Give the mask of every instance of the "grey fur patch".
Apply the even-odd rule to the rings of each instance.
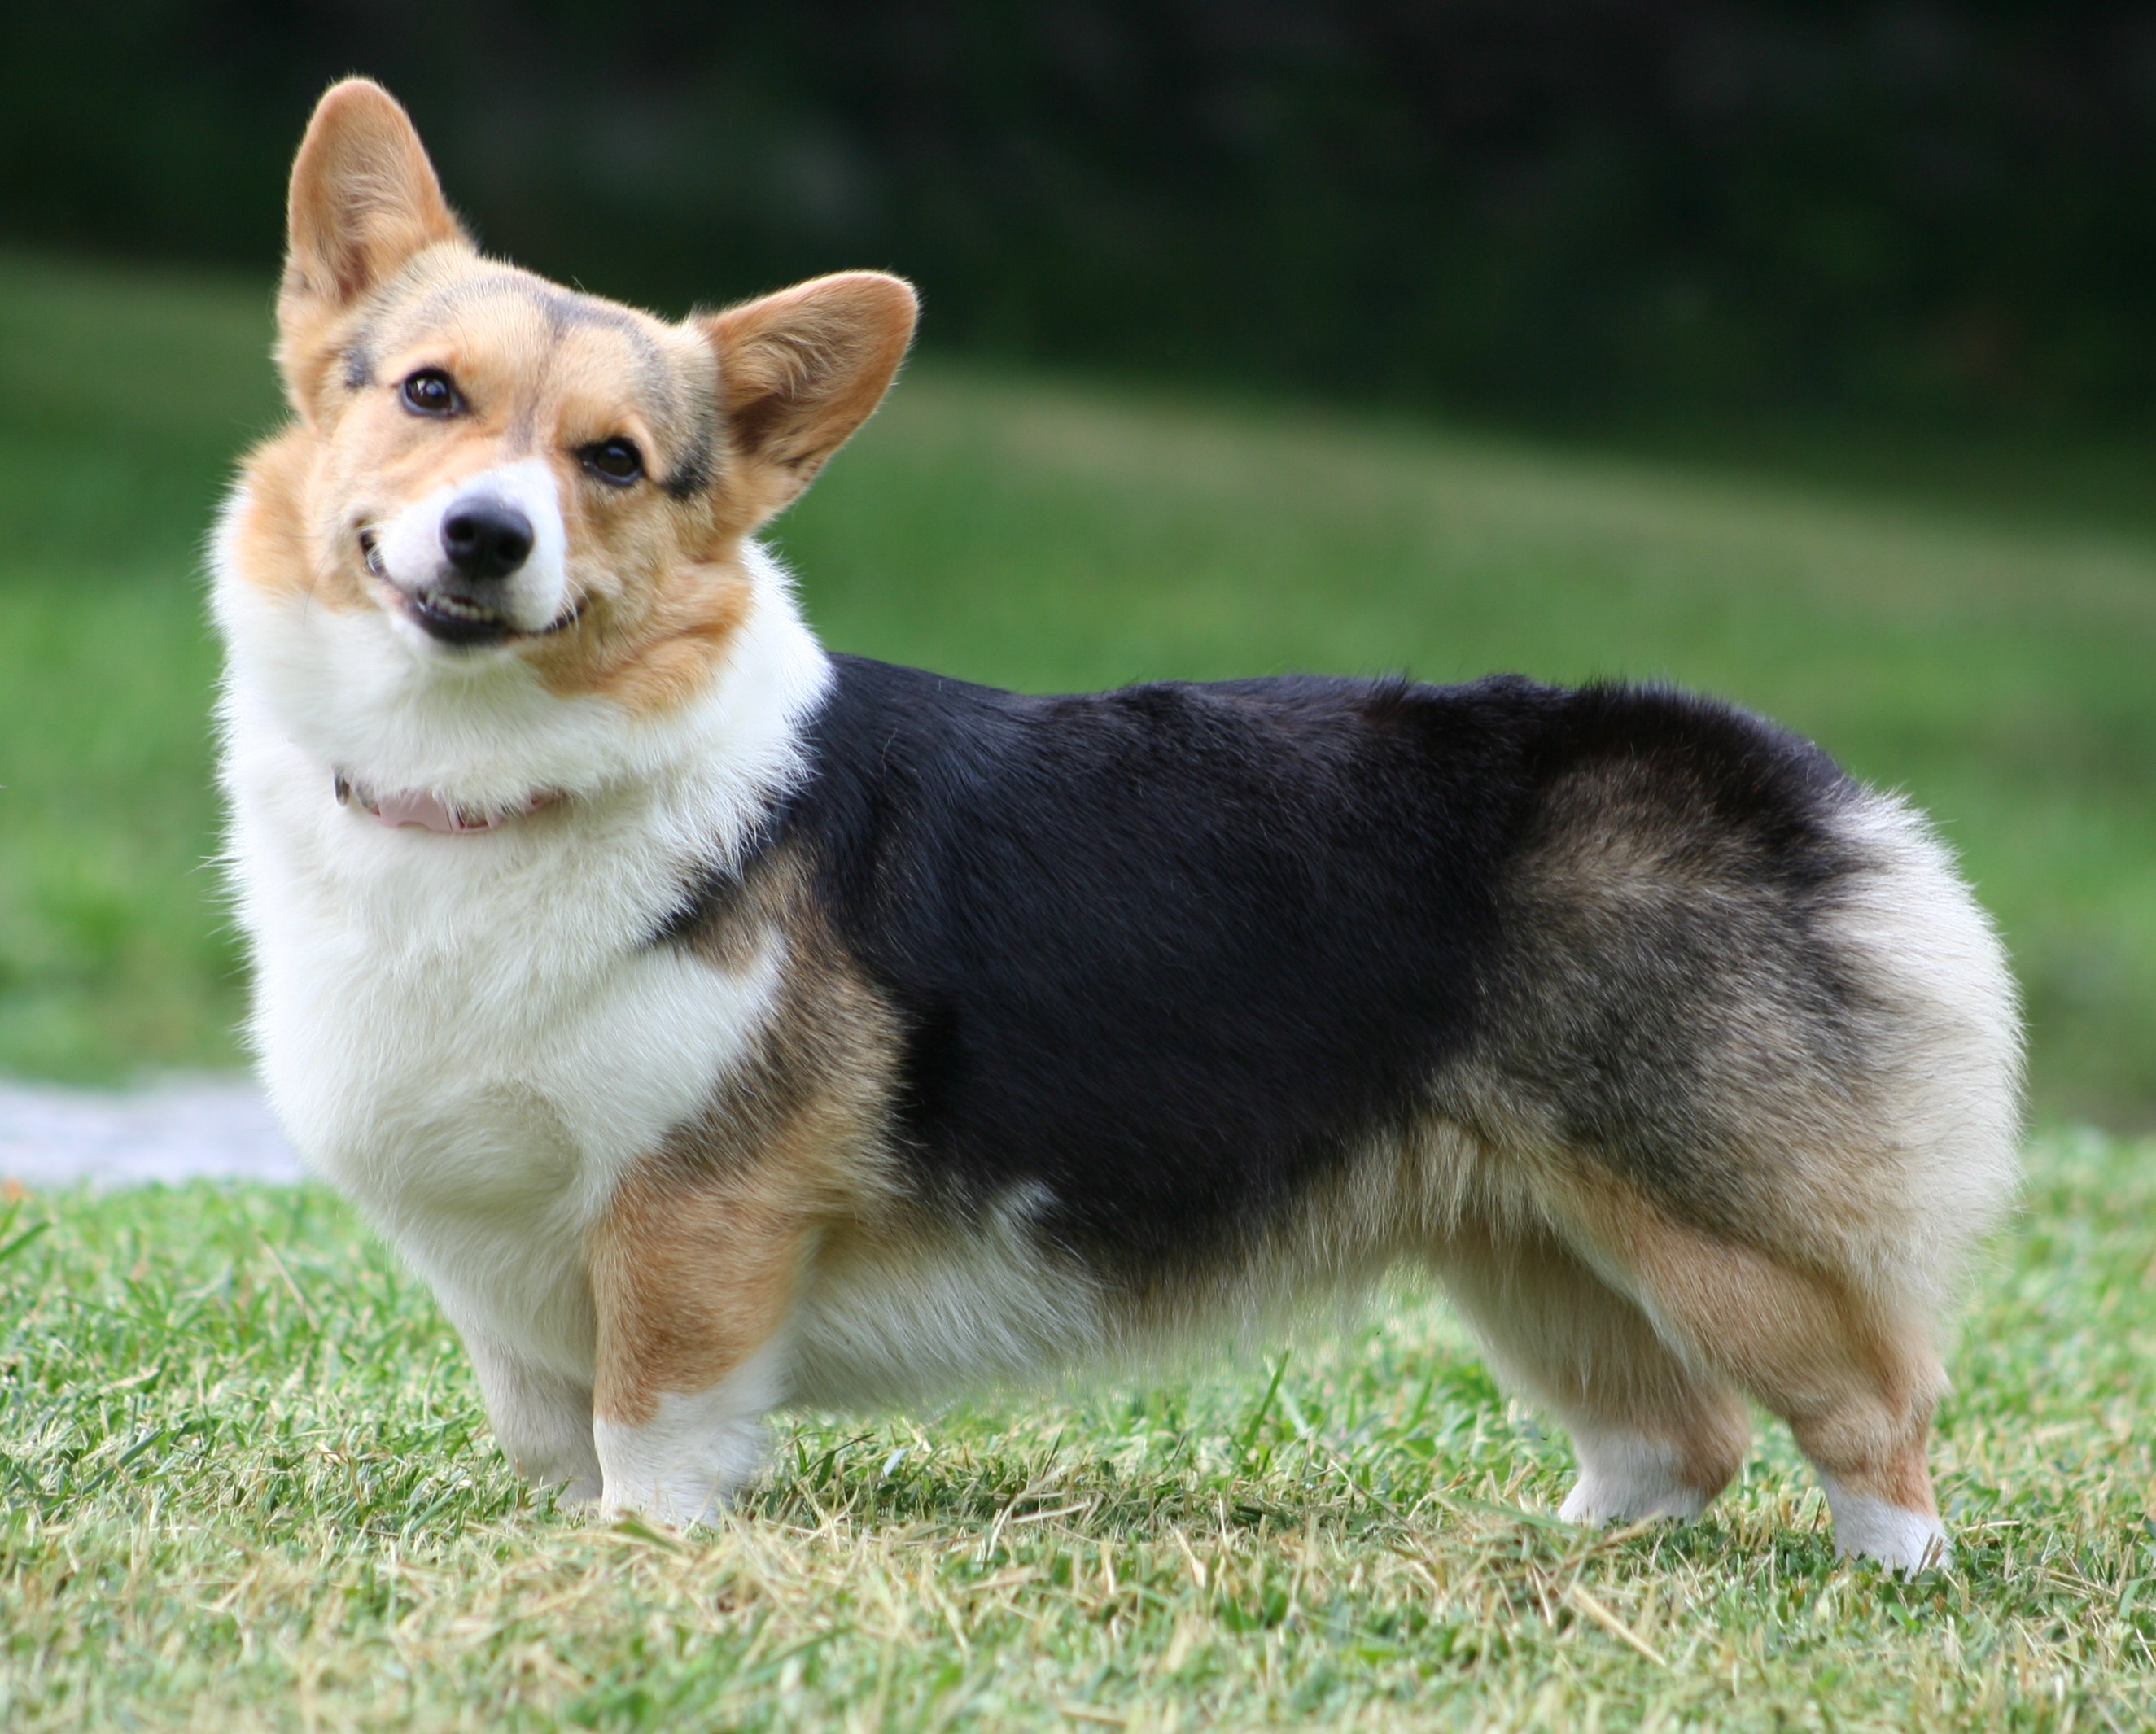
[[[1789,1164],[1862,1138],[1863,1097],[1887,1013],[1868,994],[1861,964],[1835,944],[1833,918],[1866,859],[1833,830],[1831,806],[1811,839],[1767,844],[1716,808],[1712,792],[1666,763],[1615,757],[1589,761],[1552,787],[1538,827],[1506,878],[1507,940],[1488,990],[1486,1023],[1470,1073],[1448,1084],[1468,1099],[1449,1106],[1502,1144],[1559,1145],[1606,1167],[1659,1201],[1676,1218],[1743,1242],[1772,1237],[1785,1211]]]
[[[663,365],[663,361],[639,320],[631,313],[519,272],[495,270],[464,277],[435,288],[415,306],[413,317],[423,322],[444,312],[500,295],[513,296],[537,310],[546,320],[550,338],[557,339],[574,328],[603,328],[626,336],[639,351],[639,361]]]
[[[691,426],[674,468],[660,485],[670,497],[679,500],[689,499],[709,488],[716,478],[719,429],[716,406],[708,396],[700,396],[690,414]]]

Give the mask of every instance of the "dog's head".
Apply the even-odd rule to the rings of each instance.
[[[682,704],[705,687],[757,601],[743,541],[796,496],[880,400],[911,338],[916,299],[902,280],[872,272],[828,276],[731,310],[673,325],[483,257],[459,226],[408,115],[378,85],[353,80],[331,89],[314,114],[294,167],[289,210],[289,256],[278,301],[278,359],[297,423],[252,459],[222,543],[223,583],[336,633],[341,654],[379,662],[377,686],[513,685],[568,700],[595,695],[646,714]]]

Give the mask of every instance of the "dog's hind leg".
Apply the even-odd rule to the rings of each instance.
[[[1578,1457],[1578,1475],[1561,1510],[1569,1521],[1593,1523],[1697,1516],[1739,1469],[1749,1443],[1750,1426],[1743,1402],[1698,1358],[1672,1349],[1645,1314],[1562,1243],[1544,1232],[1498,1232],[1466,1224],[1440,1243],[1433,1262],[1451,1298],[1484,1342],[1502,1377],[1550,1412],[1570,1433]]]
[[[1924,1454],[1930,1418],[1945,1382],[1926,1309],[1918,1299],[1895,1300],[1845,1270],[1810,1268],[1676,1222],[1645,1203],[1614,1196],[1603,1202],[1582,1242],[1661,1331],[1784,1418],[1825,1480],[1839,1552],[1870,1557],[1910,1575],[1948,1557]]]

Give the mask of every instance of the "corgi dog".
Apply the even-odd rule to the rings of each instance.
[[[1823,1480],[1839,1548],[1912,1573],[1946,1554],[1925,1449],[1943,1377],[1935,1325],[1965,1257],[2015,1186],[2021,1044],[2002,947],[1924,820],[1800,740],[1724,704],[1656,688],[1285,677],[1036,697],[824,650],[758,533],[873,412],[910,346],[916,300],[894,276],[848,272],[673,324],[485,257],[460,228],[407,115],[378,85],[353,80],[323,97],[294,166],[276,351],[293,419],[246,459],[213,539],[230,869],[256,972],[251,1033],[270,1096],[295,1144],[427,1280],[468,1348],[500,1444],[521,1472],[572,1499],[678,1526],[711,1518],[753,1472],[772,1412],[900,1403],[1263,1328],[1303,1300],[1417,1266],[1447,1290],[1505,1378],[1569,1430],[1578,1462],[1563,1516],[1589,1524],[1700,1513],[1748,1454],[1748,1396],[1784,1419]]]

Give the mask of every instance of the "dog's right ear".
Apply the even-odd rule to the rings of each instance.
[[[288,252],[278,300],[279,359],[295,408],[309,414],[331,356],[326,346],[344,315],[419,250],[439,243],[466,241],[405,110],[378,84],[355,77],[334,85],[318,103],[295,162],[288,205]]]

